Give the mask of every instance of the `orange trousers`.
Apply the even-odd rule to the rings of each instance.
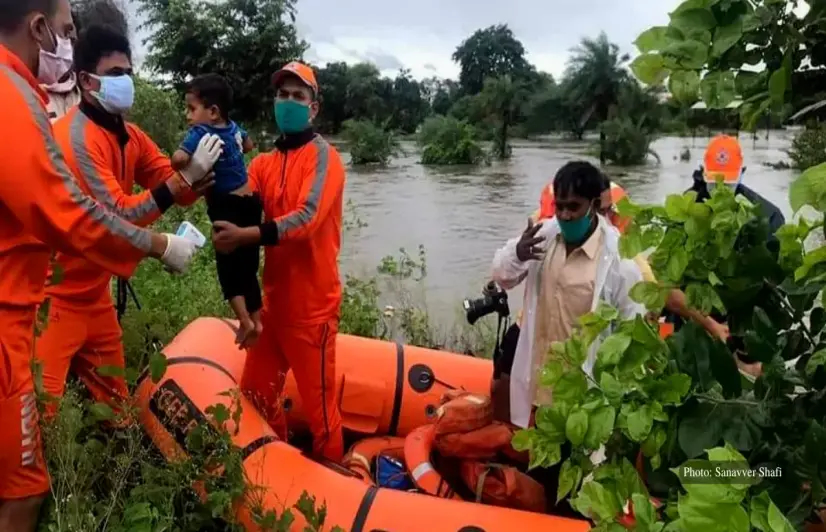
[[[31,370],[36,309],[32,307],[15,308],[0,305],[0,499],[18,499],[41,495],[50,491],[49,478],[42,450],[42,442],[39,430],[38,414],[33,376]]]
[[[286,417],[282,404],[282,395],[287,372],[292,369],[313,437],[313,454],[338,462],[343,458],[344,450],[341,417],[335,391],[335,354],[338,319],[332,319],[320,325],[301,327],[280,326],[268,321],[265,309],[262,313],[263,331],[256,345],[249,349],[240,385],[243,392],[257,407],[280,438],[287,440],[287,426]]]
[[[91,305],[72,304],[58,299],[52,299],[46,329],[36,341],[35,354],[42,363],[44,391],[56,398],[63,397],[67,377],[70,369],[86,387],[95,401],[109,403],[117,413],[122,402],[128,398],[128,390],[123,374],[125,362],[122,340],[122,332],[110,294],[106,292],[101,300]],[[120,369],[118,376],[102,376],[97,370],[104,366],[114,366]],[[57,405],[53,401],[47,409],[47,413],[53,413]]]

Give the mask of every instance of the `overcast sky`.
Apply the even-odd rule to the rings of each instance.
[[[528,59],[540,69],[559,77],[564,69],[569,49],[577,44],[582,37],[593,37],[603,31],[626,52],[637,53],[633,43],[639,33],[654,25],[668,24],[668,13],[680,4],[680,0],[419,0],[411,2],[384,0],[298,0],[298,31],[311,44],[305,59],[321,64],[332,61],[357,62],[367,60],[373,62],[387,75],[392,75],[401,67],[409,68],[415,78],[434,76],[456,78],[459,68],[451,59],[452,53],[462,41],[477,29],[506,22],[528,51]],[[139,49],[137,56],[142,56],[146,49]]]

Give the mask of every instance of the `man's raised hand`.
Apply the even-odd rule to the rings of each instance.
[[[533,220],[529,217],[527,227],[516,246],[516,251],[517,257],[521,262],[525,262],[529,260],[541,260],[542,256],[542,250],[537,246],[546,239],[544,237],[536,237],[537,233],[542,226],[542,223],[534,224]]]

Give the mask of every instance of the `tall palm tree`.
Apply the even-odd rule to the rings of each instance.
[[[609,41],[607,35],[603,32],[595,39],[583,38],[578,46],[571,50],[572,54],[567,64],[566,75],[575,91],[577,100],[590,103],[581,119],[581,124],[586,124],[594,115],[601,123],[609,118],[612,109],[619,99],[622,86],[630,77],[625,65],[631,57],[627,54],[620,55],[619,47]],[[600,162],[604,164],[603,150],[605,142],[605,134],[600,124]]]

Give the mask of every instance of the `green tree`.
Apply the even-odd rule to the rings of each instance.
[[[483,90],[479,97],[482,105],[495,125],[496,130],[493,147],[493,155],[500,159],[505,159],[510,157],[512,149],[508,142],[510,130],[520,117],[523,104],[527,97],[528,92],[523,81],[515,81],[508,75],[498,78],[488,78],[485,82]]]
[[[349,118],[358,119],[364,119],[376,122],[384,122],[389,117],[392,107],[392,99],[393,85],[392,81],[386,78],[382,78],[378,69],[373,63],[360,63],[350,67],[346,103],[347,114]]]
[[[126,6],[122,0],[75,0],[71,2],[72,12],[76,30],[79,33],[85,27],[91,24],[101,24],[113,27],[125,35],[129,35],[129,26],[125,15],[126,11]]]
[[[476,31],[458,46],[452,57],[461,67],[459,82],[464,94],[475,95],[482,91],[485,80],[490,77],[497,78],[508,75],[515,79],[526,79],[536,75],[535,71],[525,58],[525,50],[521,42],[517,40],[507,25],[501,24]]]
[[[609,41],[605,33],[601,33],[596,39],[584,38],[579,45],[573,49],[566,70],[566,86],[569,92],[569,99],[579,102],[585,110],[580,120],[580,124],[586,124],[594,116],[600,123],[608,119],[613,106],[617,103],[622,86],[628,80],[628,71],[622,66],[630,58],[626,55],[620,55],[618,46]],[[600,157],[601,163],[605,162],[604,146],[605,142],[605,132],[600,130]]]
[[[648,84],[659,84],[667,79],[669,91],[676,100],[687,103],[702,99],[710,109],[723,109],[737,99],[744,101],[740,111],[745,129],[752,129],[769,111],[780,112],[795,93],[814,90],[811,84],[800,84],[794,91],[792,85],[805,63],[817,68],[826,64],[826,4],[818,0],[744,0],[706,1],[686,0],[671,13],[668,26],[653,27],[642,33],[635,43],[641,54],[633,61],[632,70],[640,80]],[[793,7],[809,7],[805,15],[799,16]],[[761,72],[756,67],[762,63],[765,67]]]
[[[344,122],[349,118],[347,106],[347,98],[350,80],[350,68],[345,62],[336,62],[328,63],[325,67],[317,69],[316,73],[319,86],[320,102],[320,111],[315,123],[317,128],[321,131],[336,134],[340,131]]]
[[[174,90],[163,88],[139,77],[135,77],[135,101],[128,115],[128,119],[136,124],[166,153],[171,155],[181,142],[186,124],[182,103]]]
[[[458,97],[459,89],[458,83],[453,80],[447,79],[443,79],[436,77],[432,77],[422,81],[422,87],[424,95],[430,106],[430,111],[434,114],[443,115],[447,115]]]
[[[234,115],[238,120],[271,122],[272,95],[271,86],[271,74],[289,61],[300,58],[307,47],[306,43],[298,38],[294,24],[295,0],[222,0],[214,2],[202,2],[194,0],[139,0],[141,10],[146,17],[145,28],[151,32],[145,43],[151,42],[146,64],[156,72],[170,75],[178,90],[188,77],[206,73],[219,73],[226,76],[234,91]]]
[[[390,123],[391,128],[407,133],[414,133],[424,119],[428,112],[428,103],[424,96],[420,83],[411,77],[409,70],[402,69],[393,82],[392,109],[392,115]]]

